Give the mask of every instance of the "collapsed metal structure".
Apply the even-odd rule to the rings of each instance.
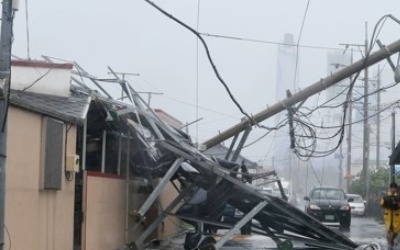
[[[121,79],[114,73],[115,79],[121,86],[130,103],[115,100],[101,85],[96,77],[91,76],[75,63],[78,71],[73,73],[78,76],[88,78],[103,92],[96,95],[112,103],[116,117],[131,123],[125,125],[133,132],[136,143],[140,146],[140,153],[131,158],[132,163],[130,171],[136,175],[146,179],[161,178],[147,199],[133,215],[137,221],[133,231],[137,234],[130,247],[134,249],[143,249],[147,238],[163,221],[169,215],[173,215],[194,226],[195,231],[186,234],[185,249],[219,249],[243,226],[251,224],[251,232],[267,236],[276,242],[278,249],[293,249],[292,241],[301,242],[306,245],[321,247],[328,249],[355,249],[358,245],[339,233],[332,230],[287,202],[278,177],[275,172],[266,172],[259,174],[250,174],[246,167],[233,163],[241,150],[254,122],[260,122],[353,74],[395,53],[400,51],[400,40],[372,54],[368,58],[361,60],[276,104],[254,116],[252,121],[246,120],[204,143],[208,148],[233,136],[233,140],[225,159],[212,158],[205,155],[195,147],[187,135],[163,122],[126,81]],[[158,198],[168,182],[176,181],[180,183],[179,194],[145,229],[140,235],[135,231],[146,219],[145,214]],[[251,181],[260,177],[269,182],[277,182],[281,189],[283,198],[261,193],[251,185]],[[239,219],[221,222],[227,204],[244,213]],[[94,92],[77,77],[71,78],[77,85],[72,91],[90,93]],[[226,228],[226,233],[217,241],[205,232],[214,232],[216,228]],[[233,149],[241,133],[242,137],[235,150]],[[45,56],[46,61],[51,59]]]

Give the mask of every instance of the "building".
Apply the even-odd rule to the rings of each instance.
[[[293,34],[285,34],[284,36],[283,45],[278,46],[277,76],[276,85],[276,95],[275,93],[276,102],[287,98],[286,90],[290,90],[291,93],[296,93],[299,89],[298,61],[295,43]],[[293,179],[293,169],[295,169],[296,161],[295,157],[290,147],[291,140],[289,134],[289,126],[280,129],[274,141],[274,149],[273,166],[278,172],[280,176],[290,181]],[[275,115],[275,124],[278,124],[287,118],[287,112],[283,111]]]
[[[51,64],[27,61],[29,62],[12,62],[12,69],[13,73],[11,82],[12,90],[10,96],[10,104],[8,114],[8,128],[6,176],[5,223],[10,237],[4,248],[23,249],[73,249],[74,199],[75,182],[72,178],[74,169],[73,162],[68,161],[76,154],[77,127],[83,123],[89,103],[89,98],[85,97],[71,96],[62,88],[69,85],[69,75],[72,68],[72,64]],[[61,87],[54,89],[47,88],[47,93],[39,94],[40,85],[55,86]],[[49,70],[48,77],[40,81],[35,81],[43,74]]]
[[[10,237],[4,248],[41,250],[45,249],[98,249],[116,249],[134,240],[137,230],[142,231],[159,213],[159,206],[166,206],[176,193],[172,184],[168,185],[161,196],[159,205],[153,205],[146,215],[146,221],[135,221],[134,212],[139,209],[157,183],[157,176],[151,177],[150,181],[137,177],[132,169],[143,152],[136,144],[132,127],[141,125],[130,119],[130,115],[122,115],[117,112],[132,106],[107,98],[97,92],[75,85],[71,85],[71,71],[74,65],[67,63],[51,63],[40,61],[13,61],[8,128],[6,177],[5,223]],[[149,237],[162,238],[175,233],[179,228],[179,222],[174,218],[170,218]],[[162,110],[156,110],[157,114],[172,126],[179,128],[183,124]]]

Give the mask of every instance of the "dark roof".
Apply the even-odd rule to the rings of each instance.
[[[57,119],[70,123],[75,124],[83,124],[85,118],[88,110],[91,98],[86,95],[78,94],[71,92],[69,97],[65,97],[41,94],[24,91],[20,91],[12,90],[10,96],[10,104],[33,111],[39,113],[44,114]]]
[[[389,160],[389,165],[393,165],[400,164],[400,140],[399,142],[395,148],[393,153],[390,155]]]

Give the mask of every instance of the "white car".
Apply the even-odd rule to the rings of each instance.
[[[357,215],[364,216],[365,214],[365,205],[364,201],[360,195],[356,194],[347,194],[347,198],[353,198],[353,202],[349,202],[349,204],[351,208],[351,214],[353,215]]]

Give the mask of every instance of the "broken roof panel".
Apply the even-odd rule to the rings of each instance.
[[[64,97],[34,93],[25,91],[20,91],[12,90],[10,94],[10,103],[13,105],[56,118],[69,123],[81,125],[84,121],[86,117],[91,99],[90,96],[84,95],[79,95],[75,93],[71,92],[70,97]]]

